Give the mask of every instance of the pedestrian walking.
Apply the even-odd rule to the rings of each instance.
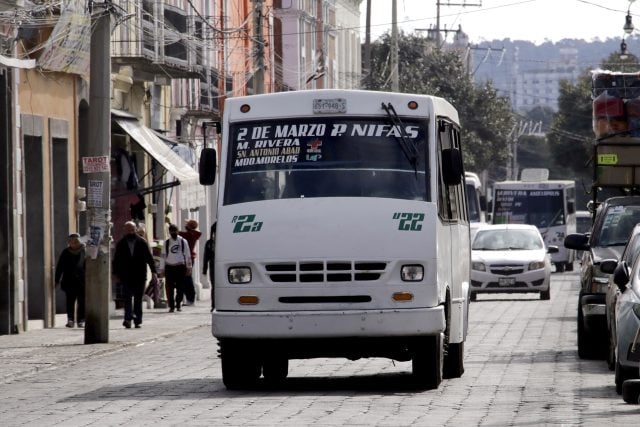
[[[187,240],[178,234],[178,228],[174,223],[169,226],[170,238],[166,240],[163,249],[164,269],[165,283],[169,308],[169,312],[180,311],[184,292],[184,286],[187,275],[191,275],[192,262],[189,247]]]
[[[191,257],[191,264],[193,267],[196,257],[196,245],[202,233],[197,230],[198,226],[198,222],[194,219],[188,219],[185,224],[185,231],[180,231],[179,234],[181,237],[185,238],[188,243]],[[186,299],[185,305],[191,305],[195,303],[195,298],[196,294],[195,289],[195,285],[193,279],[193,277],[190,273],[185,276],[184,291],[184,295]]]
[[[217,222],[211,225],[210,233],[210,237],[205,244],[203,260],[203,265],[202,274],[206,276],[208,270],[211,289],[211,311],[213,311],[215,307],[215,295],[214,291],[215,287],[214,283],[215,283],[214,265],[215,259],[215,237]]]
[[[68,236],[67,244],[69,245],[60,253],[55,269],[55,285],[60,287],[65,292],[66,298],[67,322],[65,327],[74,328],[76,318],[78,328],[84,328],[85,312],[85,246],[80,242],[78,233],[73,233]],[[77,317],[75,316],[76,312],[76,303],[77,305]]]
[[[146,240],[138,235],[136,224],[131,221],[124,223],[124,236],[117,242],[112,267],[114,275],[123,284],[124,298],[124,319],[123,326],[130,329],[133,320],[136,328],[140,328],[142,323],[142,302],[147,276],[147,265],[151,271],[153,280],[157,280],[156,270],[154,260]]]

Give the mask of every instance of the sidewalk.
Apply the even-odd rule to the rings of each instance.
[[[126,347],[139,345],[186,331],[211,324],[210,301],[197,301],[196,305],[183,307],[181,312],[169,313],[167,308],[146,309],[146,303],[143,307],[143,323],[140,329],[125,329],[122,324],[123,320],[123,309],[116,310],[109,320],[109,332],[108,343],[100,344],[84,344],[84,329],[64,327],[64,321],[54,328],[33,330],[23,333],[11,335],[0,335],[0,383],[4,383],[45,370],[75,363],[82,360],[104,354],[121,350]]]

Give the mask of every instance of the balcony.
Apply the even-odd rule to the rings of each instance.
[[[209,42],[204,37],[206,23],[198,16],[188,15],[186,11],[170,5],[149,0],[138,1],[114,0],[115,4],[121,12],[121,18],[116,21],[116,26],[112,34],[111,44],[112,56],[112,68],[116,71],[123,65],[131,66],[134,71],[134,81],[154,81],[172,79],[199,79],[203,78],[207,53],[205,47]]]

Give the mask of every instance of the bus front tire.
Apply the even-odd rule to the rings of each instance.
[[[437,335],[420,338],[413,352],[412,363],[412,382],[415,387],[421,389],[437,389],[441,382],[443,377],[443,342],[442,333]]]
[[[277,384],[283,382],[286,378],[288,374],[288,359],[280,357],[275,357],[271,358],[267,358],[263,363],[263,375],[266,382],[270,384]]]
[[[249,348],[234,342],[224,341],[220,343],[220,351],[222,374],[223,383],[228,390],[235,390],[248,389],[256,386],[261,373],[261,364],[253,355]]]

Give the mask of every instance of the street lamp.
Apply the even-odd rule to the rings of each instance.
[[[629,0],[629,5],[626,17],[625,18],[625,23],[623,27],[624,32],[628,35],[630,35],[634,30],[634,26],[632,22],[632,17],[630,13],[630,9],[635,0]]]

